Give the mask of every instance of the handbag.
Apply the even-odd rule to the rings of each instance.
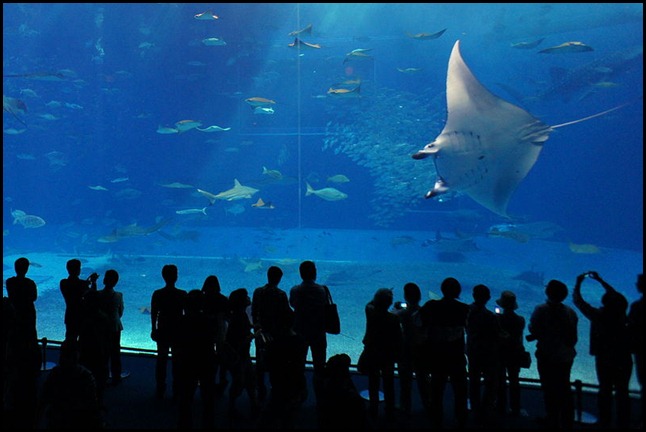
[[[368,375],[369,371],[371,367],[371,357],[369,351],[364,347],[359,357],[357,364],[357,370],[360,374],[364,375]]]
[[[532,362],[530,353],[528,351],[524,350],[519,352],[518,357],[518,366],[520,366],[520,368],[530,368]]]
[[[329,290],[327,286],[323,286],[326,292],[328,301],[325,305],[325,329],[326,333],[336,335],[340,334],[340,319],[338,313],[337,305],[333,301]]]

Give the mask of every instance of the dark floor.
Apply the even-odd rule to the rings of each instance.
[[[124,371],[128,371],[130,375],[117,386],[109,386],[105,393],[105,419],[108,429],[177,429],[177,406],[169,398],[157,400],[154,394],[155,385],[154,376],[155,357],[148,353],[131,353],[123,352],[122,357]],[[489,428],[496,429],[541,429],[539,420],[543,415],[543,405],[542,394],[536,384],[529,383],[523,386],[521,405],[525,414],[517,418],[507,417],[497,419]],[[234,419],[227,418],[227,391],[217,398],[216,407],[216,427],[220,429],[267,429],[269,425],[261,425],[249,415],[250,411],[247,398],[244,394],[239,398],[238,405],[240,415]],[[410,415],[399,415],[395,421],[385,421],[382,410],[378,419],[370,425],[375,429],[414,429],[429,428],[429,423],[417,395],[414,391],[413,408]],[[317,420],[312,392],[310,390],[308,398],[296,413],[294,420],[294,429],[318,429]],[[582,421],[576,423],[576,429],[596,429],[593,425],[596,401],[596,394],[594,388],[590,391],[583,391],[581,399]],[[452,419],[451,391],[448,385],[445,406],[445,426],[450,429],[455,425]],[[354,373],[353,378],[357,387],[361,391],[367,388],[367,377]],[[199,414],[200,402],[199,390],[195,400],[196,423],[199,427]],[[633,417],[638,418],[639,401],[633,397]],[[48,350],[48,360],[55,361],[58,357],[57,350]],[[480,428],[470,419],[466,428]],[[46,377],[47,371],[43,371],[41,379]],[[312,373],[308,370],[307,374],[310,381]],[[311,382],[307,383],[311,390]]]

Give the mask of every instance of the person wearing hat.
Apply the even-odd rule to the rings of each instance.
[[[515,312],[518,308],[516,296],[512,291],[505,290],[495,302],[499,306],[496,310],[499,323],[505,337],[501,339],[500,353],[501,359],[500,366],[498,390],[497,407],[500,414],[506,414],[508,408],[511,415],[516,416],[520,415],[520,384],[519,377],[521,366],[519,360],[520,356],[525,352],[523,335],[526,324],[525,318]],[[506,379],[509,383],[507,388]]]
[[[563,303],[568,293],[568,288],[563,282],[554,279],[549,281],[545,288],[546,302],[536,306],[530,318],[528,340],[537,340],[535,356],[537,361],[537,368],[543,394],[546,414],[544,428],[549,429],[572,429],[574,424],[574,401],[570,383],[571,372],[576,352],[575,348],[578,341],[578,317],[574,309]]]
[[[617,426],[625,430],[629,425],[631,414],[630,409],[631,405],[629,393],[629,385],[633,364],[630,347],[630,340],[627,316],[628,303],[627,299],[604,280],[594,270],[577,276],[576,282],[573,292],[573,303],[590,322],[590,343],[589,352],[595,359],[595,367],[599,386],[597,403],[599,418],[599,426],[610,429],[611,423],[613,400],[613,390],[615,395]],[[605,291],[601,298],[602,307],[595,307],[585,301],[581,293],[581,286],[586,278],[597,281],[603,287]]]

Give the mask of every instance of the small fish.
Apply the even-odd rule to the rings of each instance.
[[[195,13],[194,18],[198,20],[215,20],[219,19],[219,16],[215,15],[211,10],[196,14]]]
[[[271,115],[275,113],[275,111],[273,108],[269,107],[255,107],[254,110],[254,114],[260,114]]]
[[[178,182],[173,182],[171,183],[163,184],[161,185],[162,187],[179,189],[188,188],[194,188],[194,186],[193,185],[185,184]]]
[[[198,121],[192,120],[183,120],[176,122],[175,125],[179,133],[185,132],[192,129],[202,126],[202,123]]]
[[[593,48],[587,45],[582,42],[576,41],[570,41],[562,44],[544,49],[539,51],[539,53],[573,53],[588,52],[593,51]]]
[[[408,74],[420,72],[424,69],[420,68],[415,68],[411,67],[409,68],[397,68],[398,71],[404,73],[410,73]]]
[[[102,186],[98,185],[94,186],[88,186],[90,189],[98,191],[108,191],[108,189]]]
[[[346,56],[357,56],[361,57],[368,56],[368,52],[372,51],[372,48],[364,49],[358,48],[360,49],[355,49],[346,54]]]
[[[3,129],[3,133],[10,135],[16,135],[24,133],[27,129],[22,128],[24,129],[6,128],[8,129]]]
[[[447,29],[446,28],[442,30],[435,33],[430,34],[428,33],[421,33],[413,34],[407,33],[408,36],[414,39],[421,40],[429,40],[436,39],[443,35],[444,33]]]
[[[521,49],[531,49],[537,47],[544,39],[545,38],[540,38],[540,39],[530,42],[524,42],[512,43],[511,46],[512,48]]]
[[[227,44],[226,43],[223,39],[214,37],[209,37],[211,38],[206,38],[202,40],[202,43],[207,46],[224,46]]]
[[[601,252],[601,249],[597,246],[593,244],[576,244],[570,242],[568,246],[571,251],[578,254],[596,254]]]
[[[342,174],[339,174],[328,177],[327,180],[328,182],[339,183],[346,183],[350,181],[348,177]]]
[[[146,315],[150,315],[151,313],[151,308],[148,306],[140,306],[139,309],[140,313]]]
[[[350,89],[346,88],[340,88],[330,87],[327,92],[328,95],[336,97],[360,97],[360,85]]]
[[[593,84],[591,84],[595,87],[600,88],[612,88],[620,86],[620,85],[621,84],[610,81],[600,81]]]
[[[297,36],[297,35],[306,33],[311,35],[313,26],[312,25],[311,23],[304,28],[296,31],[289,32],[288,36]]]
[[[315,195],[325,200],[330,201],[337,201],[345,199],[349,196],[348,195],[334,188],[324,188],[317,190],[313,189],[311,185],[306,182],[306,196]]]
[[[120,178],[116,178],[110,181],[112,183],[116,183],[125,182],[129,180],[129,178],[127,177],[118,177]]]
[[[180,215],[201,214],[207,215],[206,211],[207,207],[203,207],[202,209],[190,208],[192,209],[177,210],[175,213]]]
[[[25,214],[21,216],[14,219],[14,224],[20,223],[24,228],[36,228],[44,226],[46,223],[42,218],[38,216]]]
[[[269,107],[277,103],[273,100],[261,97],[252,97],[245,99],[246,104],[247,103],[253,107]]]
[[[318,49],[322,48],[320,44],[315,44],[309,43],[302,41],[298,38],[295,38],[293,43],[288,44],[288,47],[309,48]]]
[[[222,128],[222,127],[215,125],[211,125],[213,126],[209,126],[206,128],[200,128],[198,127],[196,128],[198,131],[210,133],[210,132],[214,132],[227,131],[231,130],[231,127],[226,128]]]
[[[27,124],[21,119],[19,115],[24,115],[27,110],[26,104],[22,100],[10,97],[8,97],[3,94],[3,111],[10,113],[15,119],[25,126]]]
[[[373,49],[356,49],[346,54],[346,55],[343,62],[344,64],[349,61],[354,60],[371,59],[374,57],[366,53],[372,50]]]
[[[38,118],[39,117],[46,120],[52,121],[60,119],[60,117],[57,117],[50,113],[46,113],[42,114],[38,114]]]
[[[179,130],[175,128],[165,127],[164,127],[160,125],[157,130],[156,132],[160,134],[175,134],[179,133]]]
[[[277,170],[269,169],[267,169],[264,165],[262,174],[276,180],[280,180],[283,176],[281,172]]]

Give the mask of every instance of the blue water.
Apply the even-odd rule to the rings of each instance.
[[[542,285],[515,278],[528,270],[572,285],[578,273],[594,268],[633,301],[635,275],[643,271],[643,4],[441,4],[220,4],[212,8],[219,20],[196,20],[193,15],[207,11],[203,4],[3,4],[3,95],[24,101],[26,113],[3,113],[3,280],[13,274],[13,259],[24,254],[40,264],[29,271],[39,285],[39,335],[62,338],[62,300],[57,290],[67,258],[82,257],[85,271],[118,268],[126,303],[124,341],[131,346],[151,347],[148,316],[141,312],[162,282],[158,271],[169,261],[180,265],[180,287],[197,289],[208,274],[218,274],[226,294],[241,285],[251,289],[264,283],[266,267],[277,262],[285,268],[284,290],[298,282],[296,263],[306,258],[318,261],[320,281],[328,282],[345,318],[344,334],[330,338],[331,351],[356,353],[364,327],[363,307],[380,285],[400,289],[409,280],[417,281],[430,298],[446,275],[458,276],[463,283],[463,300],[469,302],[471,286],[486,282],[496,297],[504,288],[517,291],[525,317],[543,300]],[[618,111],[552,132],[533,168],[512,195],[508,209],[511,219],[502,218],[463,195],[424,200],[436,177],[431,159],[416,161],[409,156],[439,135],[446,120],[445,86],[448,57],[458,38],[465,61],[486,88],[553,126],[628,103]],[[582,317],[576,372],[588,382],[597,379],[588,355],[587,321]],[[197,189],[215,194],[233,188],[234,180],[258,190],[250,198],[210,203]],[[210,133],[194,130],[173,134],[157,133],[185,119],[232,129]],[[329,88],[344,81],[361,79],[360,97],[337,99],[326,95]],[[569,41],[582,41],[594,50],[580,53],[541,54],[537,51]],[[244,100],[253,96],[275,100],[274,114],[257,114]],[[332,202],[306,193],[306,182],[316,190],[332,186],[348,196]],[[515,223],[522,236],[514,238],[487,235],[494,225]],[[17,210],[43,218],[44,226],[28,229],[16,220]],[[312,32],[297,37],[322,48],[294,48],[291,33],[312,23]],[[439,38],[419,41],[409,35],[445,30]],[[514,43],[540,40],[537,49],[512,48]],[[207,47],[201,40],[216,37],[227,45]],[[346,57],[355,49],[367,50],[368,58]],[[273,209],[251,206],[260,198],[273,204]],[[343,174],[351,181],[335,184],[328,177]],[[206,207],[206,215],[175,212]],[[591,287],[590,301],[598,300],[599,288]],[[188,184],[187,188],[165,187],[173,183]],[[263,166],[279,175],[263,174]]]

